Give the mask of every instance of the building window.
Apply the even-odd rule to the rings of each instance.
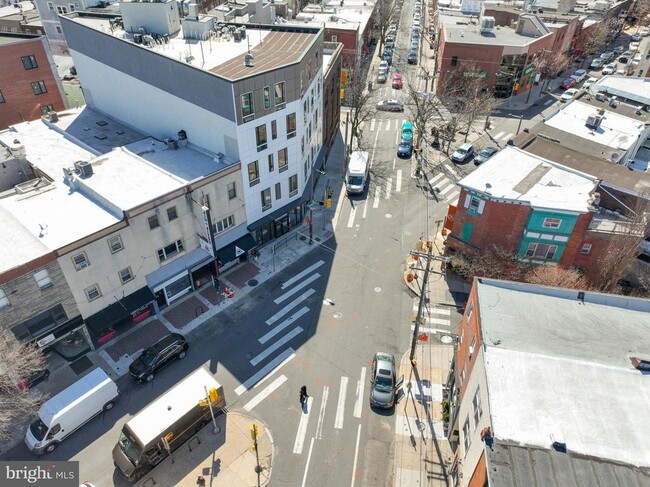
[[[473,313],[473,302],[474,301],[470,302],[468,307],[467,310],[467,318],[470,319]]]
[[[158,216],[157,214],[153,215],[148,218],[148,223],[151,230],[158,228],[160,226]]]
[[[6,101],[2,93],[2,91],[0,91],[0,103],[5,103]]]
[[[41,105],[40,107],[40,111],[42,116],[46,115],[51,112],[55,112],[54,107],[52,104],[47,104],[49,105]]]
[[[227,185],[228,197],[229,200],[235,199],[237,195],[236,190],[236,183],[233,181]]]
[[[470,428],[469,417],[468,417],[465,422],[463,428],[464,453],[466,455],[470,446],[471,442],[470,433]]]
[[[268,86],[263,88],[264,102],[264,108],[266,109],[270,108],[271,104],[270,95],[270,86],[269,88]]]
[[[111,253],[115,253],[120,251],[124,248],[120,237],[118,235],[107,240]]]
[[[267,148],[267,141],[266,126],[264,123],[263,125],[257,126],[255,130],[256,134],[257,152],[261,151]]]
[[[171,221],[172,221],[178,218],[177,211],[175,206],[171,207],[166,210],[167,212],[168,220]]]
[[[271,120],[271,130],[272,140],[275,140],[277,137],[277,121],[273,120],[272,122]]]
[[[48,9],[51,11],[54,11],[54,6],[52,2],[47,2]]]
[[[248,172],[249,182],[250,186],[254,186],[260,182],[259,176],[259,172],[258,161],[255,161],[248,164]]]
[[[482,414],[481,402],[480,393],[480,386],[476,391],[473,398],[472,402],[474,415],[475,424],[475,428],[477,427]]]
[[[274,170],[274,157],[272,153],[268,155],[268,164],[269,172],[273,172]]]
[[[331,42],[338,42],[338,40],[337,35],[331,35]]]
[[[69,4],[68,7],[70,12],[75,12],[76,10],[76,9],[75,5],[71,4]]]
[[[458,56],[452,56],[451,59],[451,66],[457,66],[458,64]]]
[[[162,262],[170,258],[184,250],[183,242],[180,239],[168,245],[157,251],[158,255],[159,261]]]
[[[31,55],[27,55],[29,56],[25,56],[21,57],[22,63],[24,67],[25,70],[28,70],[33,69],[38,67],[38,65],[35,56]]]
[[[557,218],[544,218],[543,225],[541,225],[545,228],[551,228],[556,229],[560,227],[562,220]]]
[[[461,372],[460,377],[460,384],[462,385],[464,383],[466,372],[466,367],[464,366]]]
[[[234,225],[234,217],[235,216],[231,215],[227,217],[216,223],[216,233],[221,233],[223,232]]]
[[[286,83],[282,82],[280,83],[276,83],[274,89],[275,101],[275,105],[277,109],[278,105],[283,105],[285,102],[285,84]]]
[[[68,12],[67,8],[64,6],[57,6],[56,9],[58,14],[61,15],[67,14]]]
[[[89,266],[89,262],[85,253],[86,252],[82,252],[78,254],[77,254],[72,257],[72,260],[77,271],[78,271]]]
[[[474,353],[476,344],[476,336],[474,336],[470,345],[468,349],[468,360],[472,360],[471,359]]]
[[[584,243],[580,253],[584,255],[586,255],[590,253],[592,246],[592,244],[590,243],[586,243],[585,245]]]
[[[0,291],[0,309],[4,308],[10,305],[10,303],[5,293],[1,288]]]
[[[97,283],[85,289],[85,291],[88,301],[92,301],[100,297],[101,296],[101,292]]]
[[[278,162],[279,172],[282,172],[288,169],[288,152],[287,148],[284,148],[278,151]]]
[[[254,119],[254,113],[253,96],[252,92],[250,92],[245,94],[241,95],[241,105],[243,121],[245,123]]]
[[[123,284],[133,279],[133,276],[130,267],[126,267],[128,268],[122,270],[118,272],[121,281]]]
[[[62,34],[62,30],[60,26],[56,26],[56,30],[57,34]]]
[[[281,182],[280,184],[279,182],[275,184],[275,196],[276,200],[282,199],[281,198]]]
[[[557,245],[553,245],[537,243],[530,243],[526,253],[526,257],[529,257],[545,259],[553,259],[558,248]]]
[[[481,201],[479,198],[472,196],[469,203],[469,210],[478,213],[480,209],[480,205]]]
[[[297,173],[296,175],[292,175],[289,179],[289,197],[295,196],[298,192],[298,184]]]
[[[31,83],[34,94],[37,95],[43,94],[48,92],[47,91],[46,86],[44,81],[40,81],[36,82]]]
[[[260,192],[261,198],[262,210],[265,211],[271,208],[272,204],[271,197],[271,192],[270,188],[268,188]]]
[[[290,113],[292,114],[287,115],[286,120],[287,118],[287,139],[292,138],[296,136],[296,114],[294,113]]]
[[[46,289],[53,286],[52,282],[46,269],[41,270],[34,273],[34,277],[40,289]]]

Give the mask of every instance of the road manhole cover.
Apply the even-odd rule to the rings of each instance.
[[[440,341],[445,344],[450,344],[453,342],[453,338],[451,336],[447,335],[443,335],[442,337],[441,335]]]
[[[384,215],[386,216],[385,217],[389,219],[392,218],[392,214],[388,213]]]
[[[249,280],[247,284],[252,287],[253,286],[254,286],[258,285],[258,281],[256,279],[252,279],[250,280]]]
[[[376,293],[377,293],[381,292],[381,288],[379,287],[375,287],[374,289]]]
[[[340,319],[342,317],[342,313],[341,312],[337,312],[333,314],[333,318],[338,319]]]
[[[306,237],[301,235],[299,238],[301,241],[305,241],[306,239]]]

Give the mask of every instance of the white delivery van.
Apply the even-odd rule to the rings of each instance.
[[[44,403],[39,411],[37,419],[30,425],[26,433],[25,441],[29,449],[36,454],[51,453],[62,440],[101,412],[112,409],[114,402],[119,397],[119,391],[114,381],[100,368],[97,368]]]
[[[368,177],[369,168],[368,163],[369,154],[365,151],[355,151],[351,153],[346,175],[346,189],[349,194],[356,194],[363,193]]]

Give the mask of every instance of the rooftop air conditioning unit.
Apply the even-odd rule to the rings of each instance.
[[[601,125],[603,118],[603,116],[598,114],[593,114],[589,116],[588,117],[586,121],[586,126],[593,129],[597,128]]]
[[[77,161],[79,162],[75,162],[75,167],[80,176],[84,177],[88,177],[92,176],[93,172],[93,170],[92,166],[89,162],[85,161]]]
[[[487,33],[492,32],[495,26],[495,18],[490,16],[486,16],[481,19],[480,28],[480,32],[483,33]]]
[[[165,138],[164,141],[168,149],[177,149],[178,147],[177,141],[175,139],[171,138]]]

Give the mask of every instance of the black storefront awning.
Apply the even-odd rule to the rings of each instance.
[[[234,260],[237,256],[237,248],[247,252],[256,246],[257,244],[254,238],[251,234],[247,233],[242,237],[230,244],[218,250],[217,251],[217,256],[220,262],[220,265],[225,265]]]
[[[247,227],[250,232],[254,231],[262,226],[279,218],[303,203],[309,201],[311,196],[311,176],[305,185],[305,189],[302,196],[294,200],[251,224]]]
[[[146,286],[123,298],[84,320],[88,329],[96,335],[101,336],[102,332],[108,329],[116,323],[131,317],[132,312],[150,303],[155,299],[151,290]]]

